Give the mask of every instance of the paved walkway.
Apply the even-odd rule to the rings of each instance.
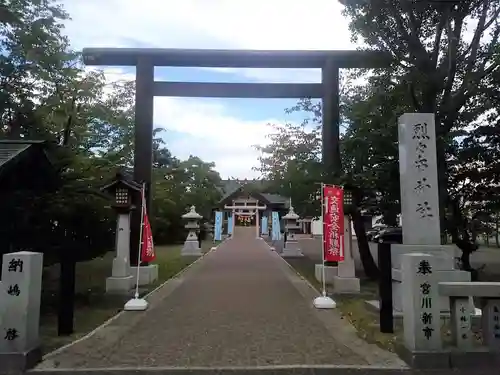
[[[170,366],[210,366],[214,367],[233,366],[300,365],[328,364],[341,365],[374,365],[403,366],[402,362],[394,355],[366,343],[357,337],[352,327],[333,310],[318,311],[311,305],[316,292],[291,269],[264,241],[255,239],[255,228],[238,228],[235,237],[226,241],[178,277],[169,282],[150,297],[150,308],[145,312],[126,312],[91,336],[48,358],[38,368],[80,368]]]

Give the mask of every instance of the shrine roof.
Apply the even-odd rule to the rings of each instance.
[[[222,198],[220,199],[219,203],[223,203],[243,190],[244,187],[249,186],[251,190],[255,189],[264,188],[268,181],[264,180],[223,180],[221,190],[223,194]],[[286,206],[288,205],[288,198],[285,197],[278,194],[262,193],[258,191],[249,191],[248,194],[260,200],[264,203],[269,204],[282,204]]]
[[[18,140],[4,139],[0,141],[0,178],[4,184],[8,180],[10,181],[6,184],[15,189],[16,184],[25,186],[34,184],[37,185],[50,185],[52,180],[57,178],[46,148],[49,142],[41,140],[26,140],[22,139]],[[43,184],[39,183],[44,180]],[[25,168],[29,167],[29,171]]]
[[[288,205],[289,199],[289,198],[282,196],[278,194],[261,193],[261,195],[267,199],[270,203],[278,203]]]
[[[140,191],[142,188],[142,184],[136,182],[133,178],[133,174],[126,169],[121,169],[117,171],[117,172],[113,180],[109,183],[102,187],[101,186],[101,190],[107,190],[111,188],[119,183],[123,184],[129,188],[136,191]]]
[[[13,140],[0,140],[0,169],[6,164],[18,158],[24,156],[23,153],[29,149],[32,145],[37,144],[43,144],[45,141],[35,141]]]

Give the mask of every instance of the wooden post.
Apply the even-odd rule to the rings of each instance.
[[[151,188],[152,172],[153,150],[153,110],[154,94],[153,90],[154,80],[154,65],[146,59],[139,59],[136,68],[135,125],[134,140],[135,138],[134,163],[134,180],[138,182],[146,182],[146,188],[145,195],[148,212],[151,212]],[[137,262],[139,247],[139,237],[141,218],[141,198],[140,194],[135,194],[134,201],[136,208],[132,213],[131,228],[130,263],[135,266]]]
[[[379,291],[380,307],[379,312],[380,332],[385,333],[394,333],[393,314],[392,291],[392,268],[391,245],[388,243],[378,243],[378,265],[380,277],[379,278]]]
[[[323,87],[322,108],[322,154],[323,162],[327,176],[328,181],[332,182],[332,179],[340,174],[341,168],[341,160],[336,156],[340,155],[339,150],[339,128],[340,124],[339,97],[339,69],[332,58],[327,58],[322,69],[322,83]]]

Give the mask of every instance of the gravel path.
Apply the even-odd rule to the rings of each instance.
[[[261,240],[255,239],[255,228],[238,228],[235,237],[226,241],[195,264],[179,277],[172,280],[150,297],[150,308],[145,312],[126,312],[91,336],[47,358],[38,368],[82,368],[162,366],[244,366],[332,364],[339,365],[403,365],[397,357],[359,339],[351,326],[340,318],[336,311],[329,310],[317,311],[312,306],[312,300],[316,295],[309,285],[295,274],[286,263]]]

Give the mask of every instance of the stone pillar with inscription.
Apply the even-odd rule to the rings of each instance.
[[[1,304],[0,317],[0,373],[17,372],[23,371],[34,366],[41,358],[39,335],[42,272],[43,268],[43,253],[23,252],[9,253],[3,256],[1,293],[0,300]]]
[[[435,274],[437,281],[470,281],[470,273],[455,269],[456,257],[460,254],[459,249],[452,245],[441,245],[441,240],[436,142],[435,115],[431,113],[406,113],[401,116],[398,123],[400,180],[403,244],[395,244],[391,246],[393,265],[393,303],[395,311],[402,311],[402,290],[401,255],[414,252],[431,254],[436,257]],[[450,309],[448,298],[443,297],[439,299],[440,310],[448,313]],[[471,305],[471,312],[475,311]]]
[[[255,215],[256,231],[256,239],[260,239],[260,213],[258,209],[256,207],[255,211]]]
[[[234,219],[234,215],[233,214],[228,212],[227,229],[227,233],[228,237],[231,237],[233,234],[233,225],[232,223]]]
[[[497,369],[500,364],[500,322],[500,282],[439,282],[438,287],[439,295],[450,297],[451,312],[450,327],[452,339],[450,357],[450,363],[453,368],[470,367],[481,367],[493,365]],[[469,312],[469,299],[470,295],[478,300],[482,307],[481,326],[481,334],[484,347],[478,347],[474,332],[478,324],[473,324]]]
[[[344,235],[343,239],[344,245],[344,260],[339,262],[338,263],[337,275],[333,277],[334,289],[335,293],[360,293],[360,279],[355,276],[355,265],[352,253],[352,230],[351,221],[348,215],[344,215]]]
[[[482,327],[483,337],[484,344],[491,350],[495,352],[500,352],[500,298],[493,298],[489,299],[485,299],[484,305],[482,309],[483,313]]]
[[[403,291],[402,300],[403,312],[404,344],[410,355],[406,360],[410,362],[414,366],[415,356],[431,352],[441,351],[442,347],[440,310],[438,302],[438,284],[435,277],[436,259],[434,256],[422,253],[410,253],[401,256],[402,284]],[[446,366],[448,360],[447,356],[443,356],[443,364],[438,365],[438,367]],[[417,367],[421,367],[420,363]]]

